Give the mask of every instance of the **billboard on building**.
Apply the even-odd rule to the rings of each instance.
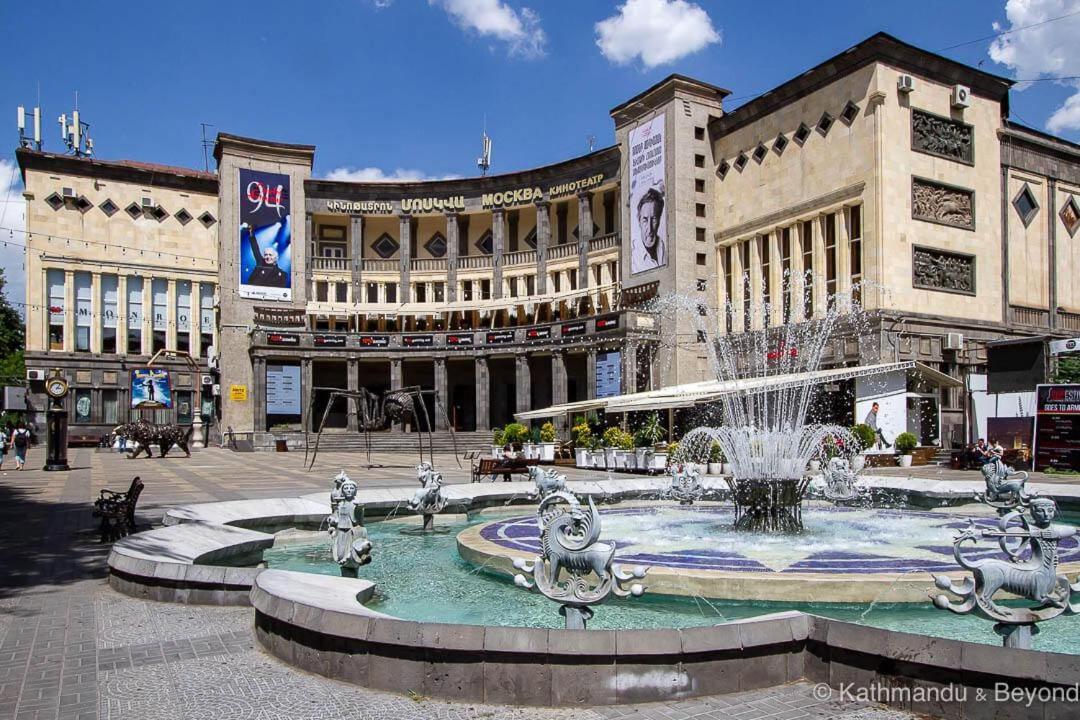
[[[595,392],[595,398],[602,398],[618,396],[622,393],[622,368],[620,351],[610,351],[596,353],[595,378],[596,385]]]
[[[291,301],[292,267],[291,249],[290,180],[287,175],[240,168],[239,173],[239,295],[244,298]]]
[[[631,130],[629,138],[630,152],[630,175],[629,194],[631,218],[630,226],[631,242],[631,273],[635,274],[666,266],[668,262],[668,247],[666,233],[666,196],[664,140],[665,132],[664,115],[659,115]]]
[[[1034,459],[1034,470],[1041,471],[1051,467],[1060,470],[1080,470],[1080,384],[1041,384],[1037,387]]]
[[[281,365],[267,364],[266,369],[266,414],[297,415],[301,414],[301,367],[297,365]]]
[[[172,396],[169,372],[165,369],[153,368],[138,368],[131,370],[130,396],[132,409],[165,409],[172,408]]]

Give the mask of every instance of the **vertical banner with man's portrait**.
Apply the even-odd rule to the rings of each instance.
[[[630,150],[630,182],[629,186],[631,221],[631,273],[635,274],[666,266],[667,262],[665,166],[664,139],[665,132],[663,115],[659,115],[631,130],[629,138]]]
[[[240,262],[239,293],[241,297],[254,299],[292,301],[291,285],[292,273],[291,250],[290,180],[288,175],[245,169],[239,169],[239,252]]]

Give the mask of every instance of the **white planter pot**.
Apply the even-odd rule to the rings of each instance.
[[[909,454],[899,456],[899,465],[902,467],[911,467],[912,463],[913,456]]]
[[[501,457],[502,453],[502,447],[497,445],[492,445],[492,457],[497,459]]]
[[[722,463],[721,470],[722,474],[726,475],[730,475],[732,472],[730,463]]]
[[[707,466],[707,474],[713,476],[719,476],[722,472],[722,464],[710,462]]]
[[[635,456],[635,468],[643,470],[649,468],[649,464],[648,455],[651,449],[647,448],[635,448],[634,452]]]
[[[621,470],[625,470],[630,468],[630,463],[633,457],[631,452],[623,450],[615,450],[615,468]]]
[[[821,460],[814,459],[809,461],[809,468],[812,473],[816,473],[820,471],[821,467]]]
[[[591,467],[591,452],[586,448],[575,448],[575,465],[580,468],[586,468]]]
[[[861,454],[857,454],[850,459],[850,463],[851,469],[855,472],[859,472],[864,469],[866,462],[866,457]]]
[[[614,448],[605,448],[603,451],[606,469],[614,469],[618,467],[617,465],[616,454],[618,450]]]
[[[555,458],[555,442],[543,442],[538,445],[539,453],[539,459],[543,462],[554,462]]]
[[[604,469],[606,467],[605,460],[605,454],[604,450],[591,450],[592,462],[592,467],[600,469]]]
[[[524,455],[526,459],[539,459],[539,453],[538,446],[533,443],[525,443],[523,447],[524,447]]]
[[[666,452],[654,452],[651,456],[651,460],[649,466],[648,466],[650,470],[664,472],[666,468],[668,460],[668,456]]]

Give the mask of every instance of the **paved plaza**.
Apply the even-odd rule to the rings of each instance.
[[[135,473],[147,483],[138,512],[141,529],[158,524],[165,509],[178,504],[304,494],[326,489],[331,476],[343,467],[365,487],[415,484],[414,458],[372,457],[388,467],[367,470],[364,454],[322,453],[314,471],[304,469],[303,454],[237,454],[216,449],[196,451],[192,457],[129,460],[111,453],[79,448],[71,452],[71,473],[15,472],[9,464],[0,476],[0,548],[0,719],[185,718],[211,719],[342,718],[719,718],[794,720],[798,718],[860,718],[886,720],[912,717],[908,713],[814,698],[813,685],[801,683],[765,690],[655,705],[556,710],[459,704],[371,691],[304,673],[264,653],[252,638],[252,608],[175,605],[137,600],[111,590],[104,581],[107,546],[99,545],[90,505],[101,488],[125,489]],[[448,457],[438,461],[449,483],[469,482],[469,471]],[[40,467],[44,453],[37,448],[30,454],[31,467]],[[570,476],[587,477],[587,472],[568,469]]]

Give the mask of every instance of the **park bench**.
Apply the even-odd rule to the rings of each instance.
[[[123,493],[105,489],[101,490],[99,499],[94,502],[93,516],[100,518],[101,543],[111,542],[135,531],[135,510],[138,499],[144,487],[140,477],[136,476],[132,481],[128,491]]]
[[[489,475],[494,483],[496,475],[503,475],[504,481],[509,481],[513,474],[528,475],[529,468],[539,464],[539,459],[522,459],[512,460],[510,465],[504,459],[488,458],[478,458],[478,462],[472,466],[472,482],[480,482]]]

